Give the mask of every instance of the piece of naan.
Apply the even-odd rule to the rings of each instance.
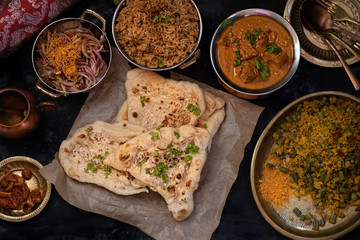
[[[216,96],[210,93],[205,91],[204,94],[206,106],[204,113],[201,116],[196,126],[199,127],[204,127],[209,131],[211,138],[213,138],[224,119],[225,117],[225,101],[219,97]]]
[[[129,122],[145,127],[148,131],[154,129],[160,125],[177,128],[183,125],[196,125],[199,119],[203,113],[206,107],[204,94],[200,87],[196,84],[185,81],[176,81],[171,79],[167,79],[156,73],[147,70],[139,69],[128,70],[125,86],[127,93],[127,113]]]
[[[204,93],[205,101],[205,109],[198,122],[196,125],[198,127],[204,127],[210,132],[211,138],[215,135],[223,120],[225,116],[225,108],[224,110],[225,101],[219,97],[216,96],[210,93],[205,91]],[[116,118],[116,122],[124,120],[128,120],[128,102],[126,99],[120,108]],[[155,124],[157,126],[161,125],[161,121]]]
[[[166,201],[169,209],[176,220],[181,221],[185,219],[191,214],[194,205],[193,200],[193,193],[198,188],[201,172],[207,157],[207,149],[211,141],[209,132],[203,128],[199,128],[188,125],[184,125],[179,128],[165,127],[159,129],[144,133],[128,141],[119,147],[115,158],[109,158],[105,159],[105,164],[109,165],[119,170],[128,171],[137,179],[144,183],[154,191],[158,192]]]
[[[104,164],[104,160],[115,157],[116,150],[128,140],[144,132],[144,128],[130,123],[126,121],[121,121],[117,123],[110,124],[102,121],[96,121],[77,130],[72,137],[62,142],[59,152],[59,157],[60,163],[68,176],[81,182],[93,183],[103,187],[117,194],[124,195],[129,195],[148,191],[144,184],[137,180],[129,173],[125,171],[120,171]]]

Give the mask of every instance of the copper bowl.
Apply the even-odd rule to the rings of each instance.
[[[233,21],[239,18],[256,15],[262,15],[270,18],[276,21],[280,24],[287,30],[290,35],[294,45],[294,56],[292,65],[289,71],[285,77],[281,81],[274,85],[264,89],[255,90],[247,89],[238,86],[230,82],[223,73],[218,64],[216,54],[216,44],[222,32],[225,28],[219,25],[214,34],[211,41],[210,50],[210,56],[213,68],[220,84],[228,91],[233,94],[242,98],[249,99],[253,99],[262,98],[278,90],[284,86],[292,77],[296,71],[299,64],[300,58],[300,45],[299,40],[295,31],[291,25],[284,18],[277,14],[268,10],[262,9],[247,9],[236,12],[227,18]]]

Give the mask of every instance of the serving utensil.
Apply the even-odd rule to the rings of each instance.
[[[311,21],[311,23],[316,31],[321,31],[329,29],[335,30],[343,33],[349,36],[355,40],[360,42],[360,36],[359,36],[348,31],[338,26],[334,25],[330,14],[325,8],[320,5],[310,1],[311,2],[305,2],[302,7],[302,10],[306,11],[306,17],[308,21]]]
[[[305,3],[301,6],[300,17],[302,22],[305,27],[309,30],[318,33],[327,43],[333,51],[334,51],[349,77],[355,89],[358,90],[360,89],[360,83],[358,79],[354,74],[347,63],[342,57],[328,36],[322,32],[329,30],[324,22],[328,21],[328,15],[327,17],[328,11],[327,14],[324,14],[324,11],[320,10],[317,13],[317,9],[324,9],[321,7],[319,8],[319,5],[311,3]],[[318,13],[319,15],[315,14]]]
[[[322,33],[328,35],[334,38],[335,39],[348,49],[356,58],[360,60],[360,46],[359,46],[356,44],[357,42],[353,45],[348,44],[348,43],[335,33],[331,30],[326,30]]]
[[[323,6],[327,8],[327,9],[330,13],[333,20],[336,21],[345,21],[353,23],[359,26],[360,26],[360,22],[356,20],[349,16],[347,12],[341,7],[333,2],[329,0],[319,0],[319,1]]]

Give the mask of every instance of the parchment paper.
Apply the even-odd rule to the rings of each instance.
[[[210,239],[212,234],[219,224],[223,208],[230,189],[238,174],[239,166],[243,158],[246,145],[250,140],[262,108],[244,100],[178,74],[172,72],[172,79],[186,80],[197,83],[205,90],[223,98],[226,102],[226,117],[219,130],[213,139],[211,149],[201,175],[199,187],[194,194],[194,210],[187,220],[179,222],[173,218],[165,202],[158,194],[153,192],[127,196],[119,196],[97,185],[81,183],[68,177],[63,170],[56,155],[54,161],[40,170],[41,174],[49,181],[54,184],[57,191],[70,204],[86,211],[97,213],[135,226],[155,239]],[[95,91],[90,93],[71,129],[68,138],[72,135],[76,129],[98,120],[113,122],[121,105],[126,97],[124,83],[127,71],[131,69],[117,49],[113,48],[113,61],[108,74],[104,80],[104,84]]]

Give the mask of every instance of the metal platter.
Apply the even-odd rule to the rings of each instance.
[[[334,53],[323,39],[318,34],[308,31],[302,24],[300,18],[300,11],[302,4],[307,0],[289,0],[286,5],[283,16],[294,28],[300,40],[301,52],[301,56],[310,62],[323,67],[343,67]],[[360,19],[360,2],[357,0],[334,0],[332,1],[341,7],[353,18],[359,21]],[[341,45],[336,45],[337,48],[342,56],[346,61],[350,65],[360,61],[352,55],[350,51],[349,51]],[[355,34],[360,32],[360,28],[350,23],[335,23]],[[345,41],[351,44],[356,43],[350,38],[343,34],[339,34]],[[338,42],[334,39],[334,43]]]
[[[41,212],[44,208],[48,202],[51,194],[51,183],[46,180],[39,172],[38,170],[44,167],[39,162],[31,158],[23,156],[16,156],[5,159],[0,162],[0,179],[8,171],[21,176],[21,172],[25,167],[31,170],[33,174],[32,178],[26,181],[27,186],[32,190],[41,187],[44,189],[45,196],[40,204],[23,212],[23,210],[10,210],[0,207],[0,218],[7,221],[14,222],[19,222],[27,220],[35,216]]]
[[[338,220],[336,224],[327,224],[319,230],[312,230],[312,226],[306,226],[303,222],[296,219],[292,219],[291,215],[292,209],[285,209],[277,210],[272,207],[270,203],[265,200],[260,193],[260,180],[262,176],[267,156],[274,142],[272,135],[280,128],[280,124],[284,121],[285,116],[296,108],[298,104],[303,102],[321,98],[334,96],[335,97],[340,98],[360,104],[360,99],[348,94],[334,91],[329,91],[327,92],[320,92],[307,95],[300,98],[291,103],[279,112],[269,123],[260,137],[255,147],[252,159],[250,176],[251,180],[251,185],[253,196],[259,210],[267,222],[275,229],[282,234],[293,239],[335,239],[348,233],[360,225],[360,213],[356,212],[351,207],[346,214],[346,217]],[[296,204],[301,204],[306,200],[302,199],[301,201],[297,200]]]

